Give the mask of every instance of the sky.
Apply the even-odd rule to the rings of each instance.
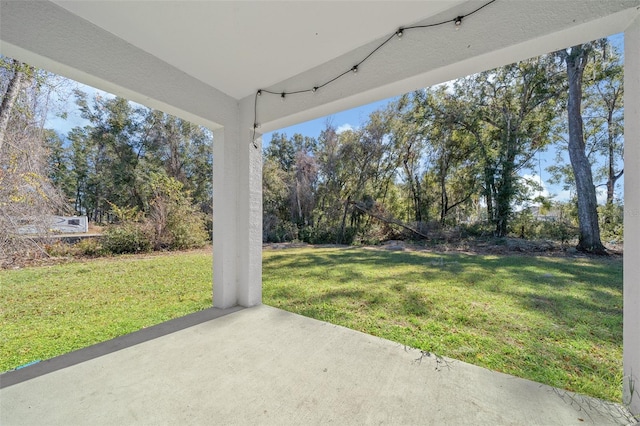
[[[328,120],[337,128],[338,132],[350,129],[356,129],[365,123],[372,112],[386,107],[394,98],[389,98],[376,102],[295,125],[277,130],[281,134],[285,134],[291,137],[296,133],[306,136],[317,138]],[[524,170],[522,176],[540,183],[544,189],[539,193],[533,196],[542,195],[546,197],[553,194],[556,201],[568,201],[571,194],[560,185],[552,185],[549,181],[550,177],[546,170],[548,166],[556,163],[556,150],[552,148],[545,152],[540,152],[537,157],[537,165],[536,170]],[[52,114],[48,119],[46,126],[56,130],[60,133],[66,134],[72,127],[85,125],[86,121],[81,118],[78,111],[70,107],[66,120]],[[617,47],[619,52],[623,53],[623,33],[609,37],[610,42]],[[97,93],[109,96],[100,90],[78,83],[80,89],[88,93],[90,97]],[[268,132],[263,135],[263,145],[267,146],[271,139],[274,132]],[[605,192],[601,187],[598,193],[599,202],[604,203]],[[621,197],[624,183],[622,177],[619,182],[617,192]],[[66,101],[69,106],[73,105],[73,98]],[[568,158],[565,154],[565,162],[569,163]]]

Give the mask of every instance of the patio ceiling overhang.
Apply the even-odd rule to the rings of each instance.
[[[163,110],[215,129],[228,123],[235,108],[241,103],[250,108],[257,89],[269,89],[276,92],[310,89],[327,81],[357,63],[382,41],[401,26],[435,23],[468,14],[489,0],[373,1],[3,1],[0,30],[2,53],[155,108]],[[458,32],[453,24],[408,32],[402,39],[393,40],[362,65],[357,76],[346,76],[316,93],[291,96],[283,104],[278,96],[261,98],[257,117],[264,132],[370,102],[600,37],[623,31],[637,15],[638,0],[601,1],[584,0],[524,1],[498,0],[464,21]]]
[[[640,413],[640,301],[640,191],[640,41],[640,0],[497,0],[465,19],[457,32],[451,20],[468,15],[489,0],[443,1],[42,1],[0,0],[0,53],[214,129],[214,307],[257,306],[262,298],[261,271],[262,211],[260,134],[255,131],[254,123],[261,123],[260,132],[268,131],[583,42],[625,31],[625,188],[624,327],[624,394],[634,413]],[[393,38],[361,65],[357,75],[347,72],[402,26],[451,21],[446,25],[409,31],[400,39]],[[290,94],[283,103],[277,93],[305,90],[321,85],[346,71],[345,76],[313,93]],[[258,88],[274,92],[255,101]]]

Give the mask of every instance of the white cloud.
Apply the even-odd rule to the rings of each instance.
[[[553,194],[554,196],[554,200],[562,202],[567,202],[571,200],[573,195],[571,190],[565,190],[563,189]]]
[[[351,124],[347,123],[346,123],[344,124],[343,124],[338,127],[337,126],[336,133],[339,134],[340,134],[346,131],[353,131],[354,129],[354,128]]]

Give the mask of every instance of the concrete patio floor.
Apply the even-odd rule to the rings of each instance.
[[[632,418],[618,405],[570,393],[454,360],[441,358],[382,339],[266,306],[227,310],[211,309],[0,376],[0,425],[121,425],[130,424],[169,425],[202,424],[327,424],[532,425],[633,424]]]

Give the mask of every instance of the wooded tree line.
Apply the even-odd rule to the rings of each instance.
[[[572,189],[573,200],[565,206],[555,201],[555,211],[566,210],[569,228],[573,218],[581,250],[598,253],[605,250],[600,241],[600,224],[616,224],[621,235],[621,200],[615,200],[615,183],[622,175],[623,113],[622,61],[618,52],[604,39],[456,80],[402,96],[383,109],[373,112],[359,128],[338,133],[330,121],[317,138],[275,133],[264,152],[264,237],[266,241],[301,240],[310,242],[349,243],[355,240],[373,241],[402,236],[417,238],[433,235],[433,231],[463,226],[469,229],[486,224],[495,236],[526,235],[523,219],[532,211],[515,207],[537,204],[548,210],[554,206],[553,200],[534,195],[540,184],[523,178],[526,171],[538,171],[537,154],[543,150],[569,151],[571,162],[564,165],[561,159],[549,168],[555,180]],[[607,186],[607,199],[599,221],[596,200],[596,185]]]
[[[601,252],[600,230],[602,226],[622,235],[621,200],[615,198],[616,182],[622,177],[623,109],[622,62],[619,52],[604,39],[403,95],[381,110],[373,112],[359,128],[340,132],[329,122],[318,137],[274,133],[265,150],[263,171],[264,241],[302,240],[314,243],[376,242],[389,238],[431,238],[435,231],[458,229],[495,235],[537,236],[529,230],[539,225],[527,205],[539,204],[536,215],[550,209],[561,212],[564,228],[546,227],[568,239],[575,224],[583,251]],[[91,95],[75,90],[72,97],[86,123],[64,134],[45,128],[46,119],[55,107],[63,117],[66,113],[56,98],[70,90],[68,80],[3,56],[0,61],[0,237],[3,254],[26,241],[14,232],[25,221],[46,231],[45,215],[53,213],[82,214],[97,223],[128,222],[145,223],[130,230],[139,247],[138,236],[150,234],[150,247],[189,246],[188,234],[201,232],[207,217],[210,226],[212,210],[212,135],[208,130],[172,116],[111,96]],[[560,159],[549,168],[554,180],[572,189],[574,200],[565,204],[535,196],[536,182],[524,178],[525,171],[536,169],[537,152],[552,149],[570,154],[571,162],[566,164]],[[606,187],[607,205],[596,207],[595,186]]]
[[[135,208],[143,212],[148,212],[154,196],[154,175],[164,175],[180,183],[181,190],[188,194],[200,211],[207,214],[212,213],[212,134],[207,129],[159,111],[136,105],[122,98],[95,96],[92,100],[83,92],[76,90],[75,97],[82,117],[90,123],[86,126],[73,128],[66,136],[52,131],[46,131],[46,144],[50,152],[49,161],[49,177],[54,185],[62,190],[71,202],[76,213],[86,215],[95,223],[113,222],[113,206]]]
[[[18,233],[19,228],[26,225],[44,235],[48,232],[47,216],[53,214],[87,215],[92,222],[102,224],[131,222],[115,234],[112,251],[127,251],[166,247],[180,248],[200,244],[207,239],[207,229],[211,229],[212,199],[212,135],[209,130],[170,115],[138,105],[118,97],[98,95],[92,96],[73,88],[73,82],[3,56],[0,63],[2,101],[0,111],[0,251],[0,258],[10,259],[14,256],[42,248],[41,244]],[[66,135],[46,127],[46,119],[55,113],[63,117],[68,113],[63,106],[67,97],[72,98],[86,125],[73,128]]]

